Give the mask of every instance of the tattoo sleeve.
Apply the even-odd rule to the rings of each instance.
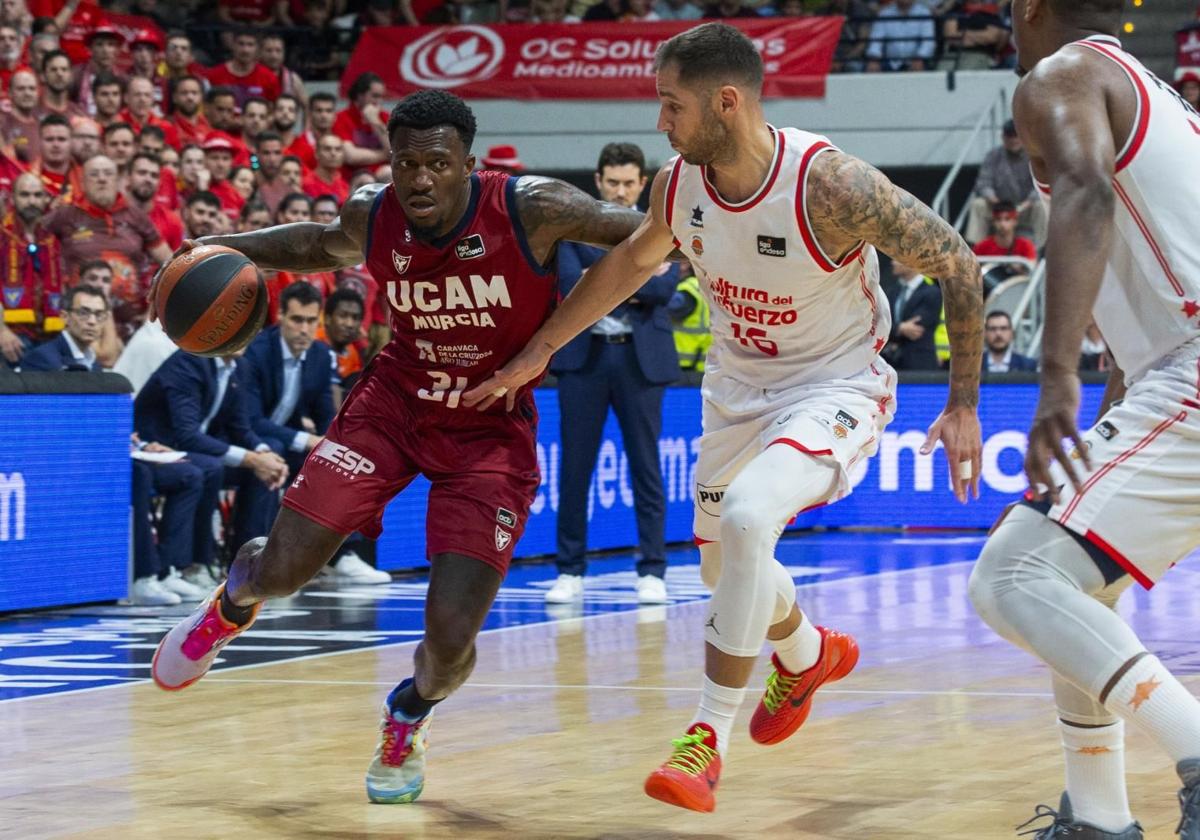
[[[200,241],[204,244],[223,245],[240,251],[263,269],[308,273],[335,270],[356,265],[363,261],[368,216],[378,188],[372,186],[360,189],[345,204],[338,219],[328,225],[309,222],[286,224],[246,233],[205,237]]]
[[[600,201],[562,181],[538,176],[523,176],[516,187],[518,213],[536,257],[544,262],[549,259],[557,242],[564,240],[576,241],[609,249],[623,241],[636,230],[644,217],[640,211]]]
[[[983,299],[980,267],[971,249],[957,232],[926,205],[893,184],[874,167],[843,153],[832,151],[818,155],[809,176],[807,198],[810,223],[824,249],[835,256],[845,253],[863,239],[898,261],[940,281],[951,350],[949,404],[972,407],[977,405],[983,343]]]

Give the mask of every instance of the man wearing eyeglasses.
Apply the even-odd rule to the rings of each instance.
[[[38,371],[81,370],[102,371],[102,367],[97,358],[94,345],[100,336],[103,325],[110,315],[109,305],[100,289],[93,286],[80,285],[68,290],[64,298],[65,329],[59,336],[38,346],[23,357],[20,368],[21,372]]]
[[[10,365],[16,365],[26,350],[57,335],[64,327],[60,312],[63,273],[60,244],[52,235],[42,230],[40,224],[48,206],[49,196],[37,175],[26,173],[16,179],[13,189],[12,209],[0,220],[0,356]]]

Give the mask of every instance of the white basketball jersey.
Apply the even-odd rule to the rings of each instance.
[[[1094,312],[1095,319],[1116,361],[1131,382],[1173,350],[1200,334],[1200,180],[1200,116],[1179,95],[1122,48],[1119,39],[1107,36],[1094,36],[1067,46],[1089,49],[1120,66],[1132,84],[1139,104],[1132,133],[1117,156],[1113,184],[1116,195],[1115,223],[1112,248]],[[1044,194],[1049,193],[1046,184],[1038,184]]]
[[[837,263],[824,253],[809,226],[805,203],[806,178],[815,156],[834,148],[825,138],[792,128],[771,129],[776,142],[773,162],[764,183],[753,196],[737,204],[724,200],[709,182],[707,168],[674,160],[666,192],[665,215],[679,249],[690,258],[711,307],[713,339],[705,374],[727,376],[755,387],[775,389],[850,377],[870,366],[886,342],[891,326],[890,308],[880,287],[877,257],[872,247],[862,243]]]

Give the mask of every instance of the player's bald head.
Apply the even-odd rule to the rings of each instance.
[[[736,28],[724,23],[706,23],[692,28],[673,37],[659,46],[654,63],[655,70],[659,71],[669,66],[677,70],[679,83],[692,88],[712,89],[724,85],[734,85],[756,96],[761,94],[764,73],[762,59],[754,44],[746,35]]]

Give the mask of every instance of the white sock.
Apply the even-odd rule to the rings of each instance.
[[[1121,678],[1109,693],[1104,704],[1109,711],[1132,723],[1148,734],[1177,762],[1186,759],[1200,758],[1200,703],[1162,664],[1157,657],[1148,654],[1139,659]]]
[[[1119,720],[1109,725],[1091,728],[1078,727],[1059,720],[1059,726],[1066,763],[1066,786],[1071,802],[1074,818],[1113,833],[1122,831],[1134,821],[1129,806],[1125,782],[1124,739],[1124,723]]]
[[[701,701],[692,723],[702,722],[711,727],[716,735],[718,751],[723,759],[726,753],[735,717],[746,693],[746,687],[736,688],[719,685],[706,676],[704,680]]]
[[[798,674],[812,667],[817,661],[820,655],[822,643],[822,636],[806,615],[802,614],[801,621],[795,630],[785,638],[776,640],[768,640],[784,668],[794,674]]]

